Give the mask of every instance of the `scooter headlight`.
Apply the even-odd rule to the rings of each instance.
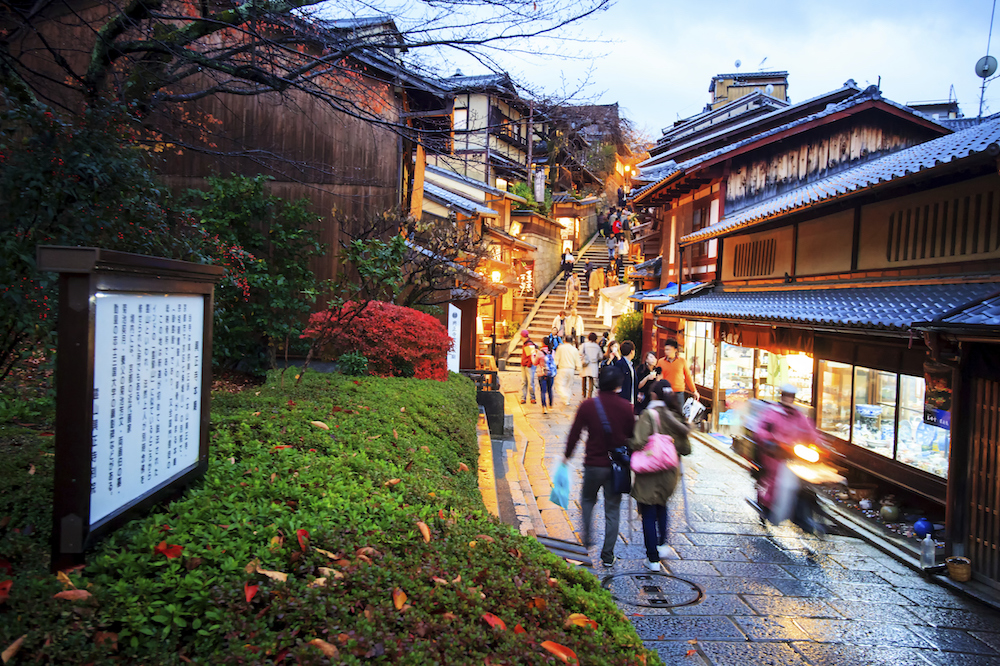
[[[820,457],[819,452],[815,447],[798,444],[794,446],[793,451],[796,456],[808,462],[813,463],[818,462]]]

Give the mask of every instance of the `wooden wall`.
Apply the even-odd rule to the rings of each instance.
[[[861,114],[847,126],[835,128],[821,127],[783,142],[777,142],[748,156],[735,158],[726,182],[725,212],[728,216],[747,207],[877,157],[912,146],[932,137],[929,130],[916,127],[910,123],[873,114]]]

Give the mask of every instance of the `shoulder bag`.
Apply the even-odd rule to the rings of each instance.
[[[626,445],[610,449],[608,454],[611,461],[613,493],[630,493],[631,485],[630,453]],[[612,435],[612,430],[602,404],[599,398],[594,398],[595,405],[605,434],[610,445]]]
[[[654,431],[648,438],[646,446],[640,451],[633,453],[631,457],[631,469],[637,473],[647,473],[663,471],[676,468],[678,464],[678,453],[672,437],[660,432],[660,426],[659,415],[654,408],[649,409],[654,425]]]

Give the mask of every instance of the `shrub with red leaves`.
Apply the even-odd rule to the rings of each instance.
[[[346,316],[357,306],[352,302],[346,303],[341,311],[330,310],[314,313],[302,338],[322,338],[329,341],[322,352],[324,358],[334,359],[349,351],[361,353],[368,359],[370,373],[381,376],[410,376],[420,379],[433,379],[444,382],[447,378],[446,354],[451,349],[452,341],[443,325],[434,317],[413,309],[384,302],[372,301],[355,317]]]

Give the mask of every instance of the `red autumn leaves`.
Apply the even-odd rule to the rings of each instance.
[[[164,555],[168,559],[173,559],[181,556],[183,550],[183,546],[177,545],[170,545],[165,541],[161,541],[158,545],[153,548],[155,553]]]
[[[567,664],[579,664],[578,658],[573,650],[556,642],[547,640],[540,643],[541,647]],[[597,624],[582,614],[574,613],[568,617],[565,624],[567,628],[574,626],[589,627],[593,629],[597,629]],[[505,632],[507,628],[504,621],[493,613],[485,612],[481,617],[490,627]],[[514,633],[519,635],[527,633],[520,623],[514,627]],[[531,601],[537,607],[537,602],[542,598],[536,598]]]

